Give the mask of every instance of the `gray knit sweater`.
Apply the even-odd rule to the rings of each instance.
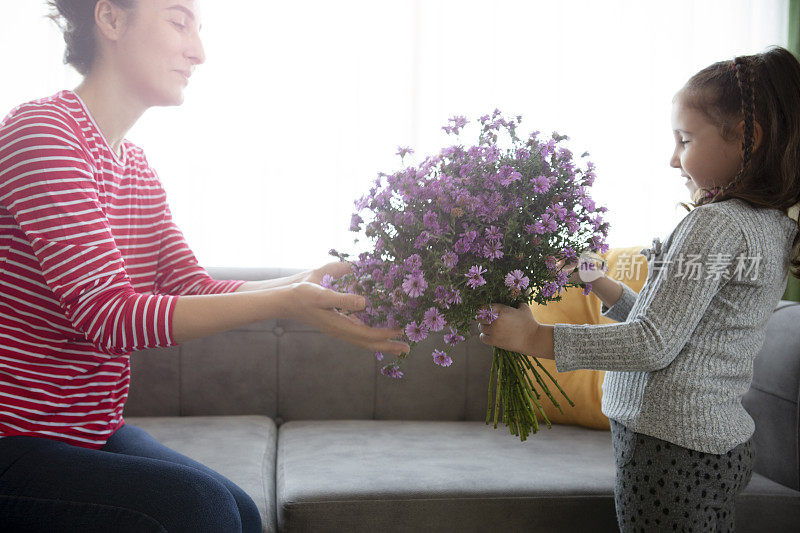
[[[611,308],[601,307],[602,314],[620,323],[596,325],[554,324],[554,358],[558,372],[579,369],[607,370],[603,385],[602,412],[630,429],[698,451],[720,455],[751,438],[756,424],[740,403],[752,380],[753,361],[763,345],[767,322],[786,288],[791,246],[797,233],[797,223],[779,209],[757,209],[738,199],[697,207],[681,220],[663,244],[661,252],[648,259],[648,277],[639,295],[624,284],[622,296]]]

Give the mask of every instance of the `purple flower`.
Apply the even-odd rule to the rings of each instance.
[[[438,309],[434,307],[431,307],[425,312],[423,320],[423,324],[431,331],[439,331],[443,330],[446,324],[446,321],[444,317]]]
[[[325,274],[322,279],[320,283],[321,286],[328,289],[332,288],[332,285],[334,281],[334,279],[331,275],[327,274]]]
[[[521,270],[516,269],[508,273],[505,278],[505,285],[511,289],[521,291],[527,288],[529,284],[529,278],[525,276]]]
[[[546,212],[550,214],[555,219],[559,221],[563,221],[567,214],[567,209],[560,204],[556,204],[547,208]]]
[[[468,278],[467,285],[474,289],[478,287],[486,284],[485,279],[481,275],[487,271],[478,265],[475,265],[470,268],[468,273],[464,275]]]
[[[590,294],[592,290],[592,284],[587,282],[586,284],[585,282],[585,286],[582,293],[584,296]]]
[[[390,364],[392,365],[387,365],[381,368],[381,372],[383,375],[398,379],[402,378],[404,374],[396,364]]]
[[[465,338],[459,334],[457,330],[450,326],[450,332],[444,335],[444,339],[446,343],[452,346],[456,345],[456,344],[465,340]]]
[[[500,184],[503,186],[507,186],[516,181],[521,180],[522,176],[519,172],[515,171],[513,171],[509,176],[502,179],[501,178]]]
[[[411,342],[419,342],[425,339],[428,335],[428,328],[423,324],[418,324],[415,322],[410,322],[405,329],[405,333],[408,338]]]
[[[571,217],[566,220],[566,224],[569,232],[572,233],[577,233],[580,227],[579,223],[578,222],[574,217]]]
[[[494,240],[501,241],[503,236],[500,229],[492,225],[485,230],[486,235],[486,239],[490,241]]]
[[[502,258],[504,256],[504,252],[501,250],[502,246],[499,241],[492,241],[483,247],[483,255],[491,261]]]
[[[384,357],[383,353],[381,352],[377,352],[376,351],[375,356],[378,361],[382,361]]]
[[[435,232],[439,231],[438,217],[436,213],[430,210],[428,210],[423,216],[423,224],[428,228]]]
[[[414,246],[417,249],[423,249],[430,239],[430,234],[426,231],[422,231],[419,235],[415,241]]]
[[[556,268],[558,260],[554,256],[550,255],[546,255],[548,256],[545,256],[545,265],[546,265],[548,269],[553,270]]]
[[[363,221],[362,217],[358,214],[353,214],[351,218],[350,228],[350,231],[359,231],[360,229],[360,225]]]
[[[546,231],[553,232],[557,231],[558,227],[555,218],[550,214],[546,213],[541,217],[541,221]]]
[[[564,270],[562,270],[556,274],[556,280],[559,285],[563,286],[567,284],[568,280],[568,273]]]
[[[561,287],[555,282],[548,282],[541,290],[542,295],[546,297],[551,297],[558,293]]]
[[[398,150],[396,155],[398,155],[402,158],[406,156],[405,155],[409,154],[414,153],[414,150],[408,147],[404,147],[398,146]]]
[[[457,135],[462,128],[467,124],[467,119],[462,116],[455,116],[451,118],[450,117],[449,121],[451,125],[441,127],[445,132],[449,134],[453,134]]]
[[[567,260],[574,260],[578,258],[576,251],[570,246],[566,246],[562,251],[562,252]]]
[[[442,257],[442,261],[447,268],[451,269],[455,267],[458,261],[458,255],[451,251],[447,251]]]
[[[450,305],[457,305],[462,303],[462,301],[459,289],[452,289],[448,296],[447,303]]]
[[[452,365],[452,359],[444,352],[440,350],[435,349],[432,354],[434,362],[439,365],[445,367]]]
[[[402,285],[404,291],[412,298],[417,298],[423,294],[428,285],[424,278],[423,274],[420,272],[407,275]]]
[[[491,323],[498,318],[498,314],[493,307],[489,306],[488,308],[482,308],[478,311],[476,315],[476,319],[480,321],[486,321]]]
[[[410,256],[403,262],[407,272],[412,272],[412,273],[416,272],[420,269],[422,265],[422,261],[420,255],[415,253]]]

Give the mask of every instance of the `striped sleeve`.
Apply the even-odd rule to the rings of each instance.
[[[179,295],[200,295],[230,293],[246,282],[242,280],[214,280],[198,262],[179,227],[174,222],[168,205],[166,205],[162,228],[162,236],[160,240],[158,263],[154,284],[154,293],[158,294]]]
[[[7,119],[0,131],[0,203],[10,212],[28,240],[40,265],[43,278],[56,297],[63,312],[73,326],[101,351],[111,355],[124,355],[137,350],[175,345],[172,330],[172,320],[177,297],[136,293],[124,268],[124,261],[112,235],[108,219],[101,204],[92,159],[73,131],[68,119],[57,110],[37,108],[23,111]]]
[[[716,205],[700,206],[688,214],[673,231],[673,242],[665,254],[662,268],[655,273],[640,311],[623,323],[595,325],[554,324],[554,362],[559,372],[581,369],[591,369],[613,371],[654,371],[667,367],[683,348],[702,318],[711,301],[732,276],[738,258],[747,251],[743,230]],[[701,266],[699,273],[693,270],[689,276],[684,272],[689,261]]]

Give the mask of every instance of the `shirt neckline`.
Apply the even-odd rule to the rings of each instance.
[[[123,167],[125,166],[127,158],[126,142],[124,138],[120,145],[120,149],[122,153],[121,157],[114,151],[94,119],[85,103],[78,94],[72,90],[66,89],[65,92],[76,99],[80,105],[83,112],[101,139],[103,143],[111,155],[115,163]]]

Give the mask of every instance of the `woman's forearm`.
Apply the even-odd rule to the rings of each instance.
[[[224,294],[184,296],[178,297],[172,318],[173,338],[176,344],[226,331],[257,322],[280,316],[285,292],[281,287],[261,290],[251,290],[241,293],[236,292]]]
[[[592,292],[597,295],[606,307],[612,307],[621,297],[623,290],[622,284],[613,279],[606,276],[601,276],[601,277],[592,282]]]
[[[301,272],[290,276],[272,279],[255,281],[247,281],[235,290],[234,293],[239,293],[281,287],[301,281],[307,276],[308,272]]]

